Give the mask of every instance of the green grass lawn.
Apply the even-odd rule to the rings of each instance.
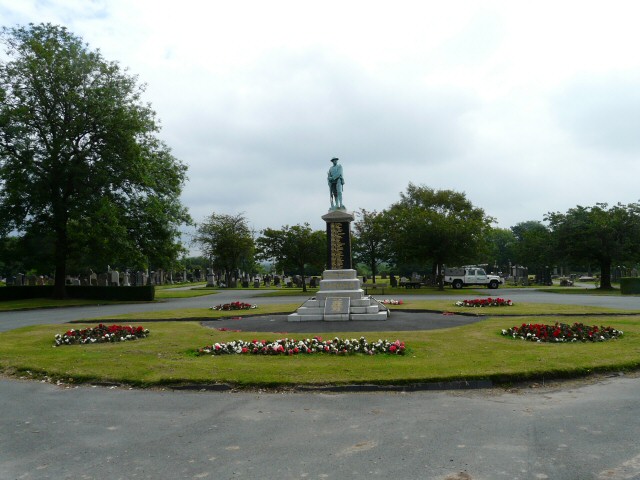
[[[128,321],[145,320],[173,320],[193,319],[204,320],[225,317],[229,317],[253,315],[264,315],[280,313],[292,313],[300,306],[299,302],[290,304],[282,304],[262,305],[255,309],[226,311],[212,310],[209,308],[199,308],[172,310],[154,312],[132,313],[115,316],[108,316],[109,319]]]
[[[391,310],[397,309],[402,310],[426,310],[470,314],[495,316],[506,315],[547,315],[551,314],[555,315],[580,314],[582,315],[589,314],[624,313],[629,314],[635,313],[640,315],[640,304],[637,310],[626,310],[603,307],[572,305],[529,303],[516,303],[512,306],[492,307],[458,307],[452,299],[446,300],[414,300],[403,302],[403,305],[388,305]]]
[[[393,298],[405,295],[433,295],[444,296],[459,295],[463,293],[471,296],[475,295],[494,296],[499,296],[498,290],[480,289],[476,289],[466,288],[462,290],[457,290],[447,287],[442,291],[435,287],[424,287],[417,289],[407,289],[399,288],[384,288],[384,295],[382,289],[368,289],[368,294],[383,298]],[[302,296],[307,295],[312,296],[319,290],[316,288],[308,288],[306,293],[300,288],[282,288],[275,291],[260,293],[259,296],[268,297],[291,296]]]
[[[190,298],[208,295],[212,295],[216,294],[220,291],[218,290],[203,288],[198,288],[196,287],[191,289],[185,290],[171,290],[163,289],[155,291],[155,299],[158,300],[173,298]]]
[[[622,296],[620,289],[615,287],[611,290],[603,290],[592,288],[570,287],[543,287],[538,289],[538,291],[550,293],[564,294],[569,295],[574,295],[578,294],[582,295],[586,294],[590,295],[613,296]],[[637,295],[623,295],[626,296],[639,296]]]
[[[7,311],[28,309],[49,308],[56,308],[73,306],[92,305],[119,304],[127,303],[128,302],[116,301],[95,300],[75,299],[56,300],[48,298],[38,298],[34,299],[16,300],[0,301],[0,311]]]
[[[640,317],[587,317],[580,320],[586,324],[610,325],[625,332],[621,339],[598,343],[554,344],[532,343],[501,336],[501,330],[530,320],[525,317],[508,319],[495,317],[473,324],[450,329],[408,332],[322,333],[323,338],[343,337],[356,338],[364,336],[370,341],[384,339],[406,341],[407,355],[349,356],[302,355],[294,356],[194,356],[194,350],[207,344],[232,340],[273,339],[283,337],[277,334],[223,332],[203,327],[195,322],[165,322],[144,324],[152,333],[145,339],[114,344],[77,345],[53,348],[53,336],[72,327],[68,325],[47,325],[27,327],[0,334],[0,368],[4,373],[18,375],[42,375],[74,382],[90,381],[113,382],[142,386],[194,383],[198,384],[227,383],[237,386],[277,386],[343,384],[357,383],[390,384],[460,380],[490,379],[496,382],[511,382],[525,379],[579,376],[591,372],[631,369],[640,367]],[[545,323],[565,320],[561,318],[545,318]],[[311,333],[298,338],[311,338]]]

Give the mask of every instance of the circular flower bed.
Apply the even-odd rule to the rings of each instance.
[[[230,302],[232,303],[222,304],[211,307],[212,310],[232,311],[233,310],[246,310],[253,309],[257,308],[257,305],[252,305],[247,303],[241,302]]]
[[[403,301],[401,300],[387,299],[381,301],[381,303],[391,305],[399,305],[403,304]]]
[[[456,306],[471,307],[490,307],[507,306],[511,306],[514,304],[511,300],[500,298],[495,298],[489,297],[485,299],[479,299],[467,300],[459,301],[455,303]]]
[[[260,340],[245,341],[239,340],[226,343],[217,343],[198,349],[197,354],[202,355],[245,354],[264,355],[288,355],[321,353],[341,355],[360,353],[371,355],[382,353],[398,355],[405,355],[405,343],[398,340],[391,342],[387,340],[379,340],[373,343],[368,343],[364,336],[359,339],[341,339],[337,337],[331,340],[324,340],[320,337],[315,337],[311,339],[299,340],[285,338],[272,341]]]
[[[107,326],[100,323],[97,327],[91,327],[79,330],[71,329],[63,334],[56,334],[54,347],[65,345],[78,344],[99,343],[129,341],[147,337],[149,334],[149,330],[145,329],[141,326],[134,327],[130,326],[114,325]]]
[[[597,326],[588,326],[581,323],[575,323],[571,325],[557,322],[553,325],[541,324],[524,324],[507,329],[502,329],[502,335],[537,342],[601,342],[607,340],[620,338],[624,332],[611,327]]]

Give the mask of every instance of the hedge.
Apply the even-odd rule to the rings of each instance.
[[[622,277],[620,280],[620,286],[621,294],[640,294],[640,278],[636,277]]]
[[[153,301],[155,297],[155,288],[153,285],[130,287],[90,286],[70,286],[65,286],[67,298],[78,299],[125,301]],[[43,286],[10,286],[0,289],[0,301],[15,300],[21,300],[35,298],[52,298],[54,290],[53,285],[47,285]]]

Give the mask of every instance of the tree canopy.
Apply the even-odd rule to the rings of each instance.
[[[509,263],[515,260],[515,251],[517,243],[516,237],[510,229],[498,228],[492,228],[487,231],[487,236],[486,240],[487,246],[485,257],[490,270],[493,270],[495,274],[501,272],[508,273]]]
[[[611,269],[613,262],[631,260],[636,261],[640,260],[640,204],[634,203],[626,205],[619,203],[611,208],[605,203],[599,203],[591,207],[578,206],[569,210],[565,213],[553,212],[546,215],[555,240],[555,244],[560,254],[573,261],[595,262],[599,264],[601,273],[600,284],[600,289],[611,289]]]
[[[232,286],[237,277],[238,270],[248,271],[254,266],[254,253],[255,247],[254,236],[243,213],[233,215],[212,213],[204,222],[198,225],[194,239],[194,243],[200,247],[204,255],[209,258],[213,268],[224,273],[227,287]]]
[[[277,268],[290,272],[300,274],[303,281],[303,291],[307,292],[305,278],[309,269],[322,270],[326,259],[327,243],[325,231],[313,231],[308,223],[291,226],[286,225],[279,229],[268,228],[262,231],[261,236],[256,240],[259,259],[275,261]]]
[[[26,27],[3,28],[1,34],[8,60],[0,64],[0,221],[1,235],[12,231],[51,239],[57,296],[63,296],[66,272],[69,259],[87,252],[100,261],[145,266],[175,258],[181,250],[179,226],[191,221],[179,199],[186,177],[186,168],[156,136],[159,130],[154,111],[140,99],[145,88],[113,62],[106,61],[98,51],[93,51],[66,28],[49,24],[30,25]]]
[[[356,263],[362,263],[366,265],[370,268],[374,281],[380,264],[388,260],[389,256],[387,248],[388,242],[388,238],[384,214],[376,211],[368,211],[362,208],[358,213],[358,220],[353,223],[354,235],[352,246],[352,252]]]
[[[424,186],[417,186],[410,183],[405,194],[401,193],[401,199],[387,210],[388,230],[391,248],[397,263],[416,263],[426,266],[431,265],[441,272],[443,265],[458,265],[464,262],[477,262],[493,219],[485,214],[483,209],[476,207],[466,198],[465,194],[451,190],[437,190]],[[442,280],[439,288],[443,288]]]
[[[541,222],[532,220],[519,223],[510,228],[516,240],[514,255],[511,260],[516,264],[528,267],[529,271],[533,272],[537,272],[544,268],[553,264],[558,258],[558,254],[554,246],[554,239],[549,228]]]

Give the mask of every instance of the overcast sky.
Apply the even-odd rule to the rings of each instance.
[[[330,201],[325,177],[333,156],[339,157],[345,174],[344,203],[348,209],[383,210],[395,202],[410,183],[460,191],[504,228],[529,220],[541,220],[548,211],[564,211],[577,205],[628,203],[640,200],[638,159],[640,147],[640,1],[578,1],[382,1],[178,0],[0,0],[0,25],[9,26],[46,22],[63,25],[148,85],[145,98],[153,105],[162,124],[161,137],[190,169],[182,200],[198,223],[212,213],[244,213],[255,230],[307,222],[320,230]]]

